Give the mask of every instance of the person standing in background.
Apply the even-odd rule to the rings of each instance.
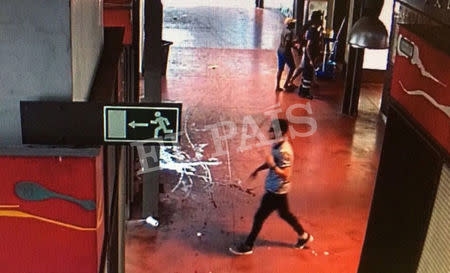
[[[296,40],[294,31],[295,25],[296,20],[292,18],[286,18],[284,22],[285,26],[282,32],[280,39],[280,44],[277,50],[278,66],[277,76],[276,81],[276,91],[284,91],[280,86],[281,77],[285,66],[287,63],[289,70],[284,86],[285,89],[289,87],[290,79],[292,76],[295,69],[295,64],[294,59],[292,53],[292,49]]]
[[[294,82],[297,77],[301,75],[302,71],[302,65],[305,48],[307,43],[306,42],[305,36],[306,32],[309,28],[312,25],[311,20],[308,20],[302,27],[297,39],[297,43],[296,45],[297,49],[297,53],[299,57],[300,61],[299,65],[295,70],[292,77],[291,77],[289,85],[295,88],[297,88],[297,86],[295,86]]]
[[[322,11],[314,11],[311,16],[311,23],[305,34],[306,45],[305,50],[303,57],[301,66],[302,70],[302,76],[301,85],[299,89],[299,96],[309,99],[313,99],[313,97],[310,93],[312,82],[314,78],[315,68],[318,63],[321,49],[322,31],[323,14]]]

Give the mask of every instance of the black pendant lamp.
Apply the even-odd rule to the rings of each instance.
[[[363,15],[353,26],[350,33],[348,42],[351,46],[356,48],[379,49],[385,49],[389,47],[388,38],[388,34],[385,26],[378,18],[381,12],[384,2],[384,0],[365,0],[364,2]]]

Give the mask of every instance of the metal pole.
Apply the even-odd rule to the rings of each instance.
[[[295,31],[296,29],[296,34],[299,35],[303,27],[304,15],[304,10],[305,0],[294,0],[293,9],[294,17],[297,21],[296,22]]]
[[[359,99],[363,65],[364,53],[364,49],[360,49],[349,47],[348,56],[348,60],[346,68],[345,82],[344,95],[342,107],[342,113],[353,116],[357,116],[358,110]],[[362,15],[363,11],[363,0],[351,0],[351,7],[349,10],[348,19],[349,17],[349,30],[351,27]]]
[[[144,26],[145,31],[144,52],[144,89],[145,89],[143,102],[161,102],[161,83],[162,57],[162,49],[161,45],[162,35],[162,21],[163,15],[161,0],[145,0],[145,12],[144,16],[145,21]]]

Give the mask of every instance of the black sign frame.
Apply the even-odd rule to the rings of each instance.
[[[115,145],[123,145],[131,143],[135,141],[104,141],[104,107],[152,107],[159,108],[166,107],[179,109],[178,112],[179,121],[175,132],[179,132],[181,128],[181,123],[182,103],[176,102],[148,103],[133,104],[125,103],[110,104],[94,102],[70,102],[48,101],[21,101],[20,104],[22,135],[22,144],[29,144],[52,145],[77,146],[95,146],[108,144]],[[137,141],[141,143],[159,145],[160,143],[149,141]],[[165,145],[175,145],[175,142],[167,143],[166,141]]]

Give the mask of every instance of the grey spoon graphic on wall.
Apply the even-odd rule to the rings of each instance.
[[[78,204],[80,206],[84,209],[90,211],[95,210],[96,206],[95,202],[91,200],[80,200],[71,196],[58,193],[52,191],[47,189],[41,185],[35,182],[22,181],[15,184],[15,192],[18,197],[24,200],[31,201],[41,201],[53,198],[57,198],[61,199]]]

